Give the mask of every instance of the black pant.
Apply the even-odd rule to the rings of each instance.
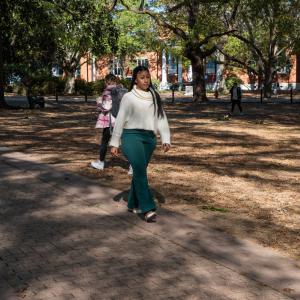
[[[100,146],[100,161],[104,161],[107,152],[109,140],[110,140],[111,136],[110,128],[108,127],[103,129],[102,138],[102,140]]]
[[[236,104],[239,108],[240,112],[242,112],[241,101],[242,100],[232,100],[232,106],[231,111],[233,114],[234,110]]]

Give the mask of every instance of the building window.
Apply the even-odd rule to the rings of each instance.
[[[177,74],[177,61],[176,57],[172,56],[170,52],[168,59],[168,74],[172,75]]]
[[[53,76],[59,77],[63,75],[63,69],[58,65],[54,65],[52,68],[52,72]]]
[[[286,75],[290,73],[291,69],[291,65],[289,64],[287,64],[287,65],[283,67],[279,67],[277,70],[278,75],[279,74]]]
[[[207,62],[206,67],[206,74],[215,74],[216,72],[216,63],[212,61],[208,61],[210,62]]]
[[[148,68],[149,67],[149,63],[148,59],[144,58],[137,58],[136,61],[137,66],[143,66]]]
[[[76,69],[75,73],[75,77],[80,77],[81,75],[81,68],[80,67]]]
[[[118,76],[122,76],[123,72],[120,61],[119,59],[113,59],[111,62],[111,66],[110,73],[115,75]]]

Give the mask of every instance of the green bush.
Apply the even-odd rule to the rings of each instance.
[[[86,85],[86,87],[85,87],[87,95],[91,95],[90,96],[94,94],[94,82],[87,82]]]
[[[85,95],[83,94],[87,93],[87,95],[93,95],[94,91],[94,82],[86,82],[86,80],[78,78],[79,79],[75,79],[75,87],[74,85],[75,92],[76,94]]]
[[[50,73],[45,72],[42,70],[39,72],[37,72],[30,75],[29,84],[29,86],[31,94],[35,95],[39,94],[42,95],[46,93],[45,89],[44,88],[47,82],[51,81],[52,78],[53,77],[48,74]]]
[[[66,78],[58,77],[53,77],[53,79],[49,82],[50,86],[52,89],[51,94],[54,94],[56,89],[58,93],[64,93],[67,81],[67,79]],[[50,89],[49,90],[50,92]]]
[[[14,83],[13,86],[13,92],[18,95],[26,95],[26,89],[24,85],[20,83]]]
[[[129,90],[131,85],[131,80],[127,78],[121,78],[119,83],[123,85],[123,87]]]
[[[153,85],[155,89],[159,89],[160,84],[160,80],[156,79],[153,79],[151,80]]]
[[[94,88],[93,86],[94,92],[97,95],[101,95],[103,92],[105,88],[105,80],[103,79],[99,80],[96,80],[94,83]]]
[[[84,79],[78,78],[74,80],[76,81],[75,82],[74,89],[76,94],[84,94],[85,92],[86,85],[86,81]]]
[[[5,92],[9,93],[13,93],[13,86],[12,85],[8,85],[6,86],[5,87]]]
[[[49,77],[48,79],[39,85],[38,86],[34,86],[34,92],[40,94],[48,94],[54,95],[57,89],[58,94],[63,94],[66,86],[66,79],[61,77]]]
[[[234,74],[230,74],[226,77],[225,81],[225,84],[228,90],[232,89],[231,88],[234,84],[235,83],[239,84],[237,85],[243,84],[243,81],[238,77]]]

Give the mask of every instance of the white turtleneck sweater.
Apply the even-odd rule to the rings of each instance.
[[[120,146],[120,140],[122,135],[123,129],[139,129],[150,130],[155,133],[159,132],[161,138],[162,144],[170,144],[170,132],[167,117],[164,111],[164,118],[158,118],[156,113],[154,115],[154,106],[152,96],[150,92],[143,91],[136,88],[136,85],[132,90],[124,95],[121,102],[119,111],[116,120],[110,143],[111,146],[118,147]]]

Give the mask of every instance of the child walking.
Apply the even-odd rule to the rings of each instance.
[[[147,168],[153,152],[156,147],[156,133],[159,132],[165,153],[170,149],[170,132],[167,118],[162,106],[161,99],[159,95],[153,88],[149,71],[145,66],[139,66],[134,69],[131,83],[130,92],[126,93],[123,98],[120,107],[119,113],[116,120],[110,144],[112,146],[111,153],[114,156],[118,156],[120,144],[124,155],[125,155],[129,161],[133,169],[133,176],[128,201],[128,211],[143,213],[144,217],[147,222],[156,222],[156,206],[149,188],[147,176]]]
[[[110,74],[105,77],[105,82],[106,86],[102,95],[102,100],[97,101],[97,109],[100,113],[97,120],[95,128],[103,129],[102,134],[102,138],[99,150],[99,160],[91,162],[91,166],[96,169],[103,170],[105,165],[105,159],[108,147],[109,141],[111,137],[111,131],[114,126],[115,122],[115,117],[109,112],[112,108],[112,97],[111,93],[112,89],[117,88],[117,77],[112,74]]]

